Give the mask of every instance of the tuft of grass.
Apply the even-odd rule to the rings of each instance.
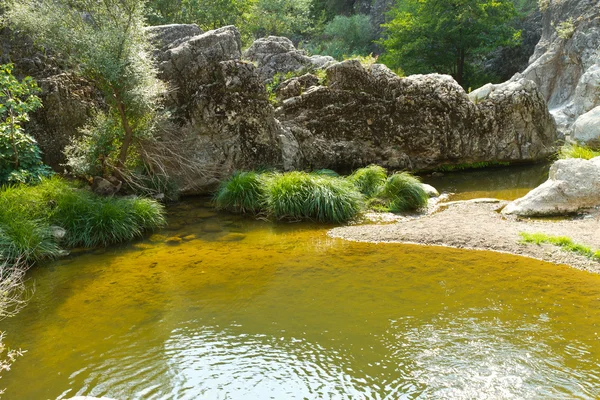
[[[600,151],[597,151],[589,147],[580,145],[576,143],[566,143],[559,151],[559,158],[563,159],[574,158],[580,158],[588,160],[596,157],[600,156]]]
[[[600,261],[600,250],[593,251],[590,247],[573,242],[571,238],[564,236],[553,236],[540,233],[532,233],[520,232],[521,239],[521,243],[531,243],[539,245],[545,243],[551,244],[560,247],[565,250],[571,252],[599,261]]]
[[[381,192],[381,197],[387,200],[390,212],[400,212],[416,210],[427,205],[429,197],[422,187],[419,179],[407,172],[402,172],[391,175],[387,180]]]
[[[257,214],[263,207],[265,200],[266,193],[265,182],[258,173],[252,171],[248,172],[236,172],[228,179],[222,182],[219,187],[214,198],[214,203],[218,209],[227,210],[232,212]]]
[[[376,165],[370,165],[368,166],[354,171],[348,178],[358,189],[361,193],[369,198],[373,197],[380,193],[386,182],[387,176],[387,172],[383,167]]]
[[[45,258],[55,258],[62,253],[61,246],[70,247],[82,246],[87,247],[104,246],[129,240],[142,235],[144,231],[152,230],[165,225],[164,211],[163,206],[154,200],[141,198],[100,197],[74,183],[56,177],[42,180],[39,185],[33,186],[22,185],[5,187],[0,190],[0,259],[9,260],[23,259],[30,263]],[[60,241],[54,234],[56,227],[65,228],[66,234]]]
[[[278,219],[290,219],[294,220],[309,219],[324,222],[342,223],[352,219],[362,210],[363,197],[351,183],[341,178],[310,174],[303,172],[288,172],[290,173],[272,175],[268,185],[267,206],[268,213]]]

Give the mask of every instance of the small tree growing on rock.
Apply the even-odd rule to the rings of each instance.
[[[122,178],[132,167],[138,164],[136,146],[143,140],[153,136],[163,115],[160,111],[160,97],[166,86],[159,80],[149,52],[149,43],[143,29],[145,11],[144,2],[137,0],[14,0],[10,6],[7,17],[14,28],[26,31],[38,42],[62,57],[72,69],[94,83],[102,92],[108,108],[101,118],[95,118],[85,129],[101,136],[106,132],[106,120],[112,120],[115,128],[109,131],[115,136],[112,145],[104,147],[108,154],[100,154],[107,172]],[[94,147],[95,141],[85,140],[79,144]],[[94,152],[100,149],[82,147],[81,152]]]

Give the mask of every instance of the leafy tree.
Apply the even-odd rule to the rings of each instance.
[[[349,17],[338,15],[331,21],[325,25],[320,46],[320,49],[315,47],[314,51],[323,54],[332,56],[335,58],[340,59],[345,56],[366,55],[370,53],[372,42],[375,38],[375,33],[370,21],[370,18],[366,15],[357,14]]]
[[[337,15],[349,15],[353,13],[354,9],[355,0],[313,0],[312,5],[312,10],[315,15],[325,14],[328,20],[333,19]]]
[[[280,36],[285,36],[297,42],[310,38],[319,28],[321,20],[315,20],[311,13],[311,0],[257,0],[251,9],[248,21],[248,28],[254,39],[271,35]]]
[[[42,106],[40,98],[36,94],[40,91],[36,84],[31,77],[26,77],[20,83],[12,74],[12,64],[0,65],[0,184],[21,182],[26,183],[39,181],[42,177],[47,176],[51,173],[50,169],[42,163],[40,150],[34,138],[24,132],[22,124],[29,120],[28,114]]]
[[[513,3],[509,0],[400,0],[390,12],[390,22],[384,25],[385,37],[381,42],[385,49],[382,60],[392,68],[400,67],[408,73],[423,73],[436,72],[450,74],[463,86],[469,86],[465,79],[467,70],[482,56],[499,46],[511,46],[517,44],[521,33],[508,24],[516,15]]]
[[[139,0],[15,0],[10,6],[8,17],[14,27],[29,32],[31,36],[60,56],[76,71],[96,85],[102,92],[108,106],[107,117],[116,122],[118,145],[112,153],[105,155],[114,173],[121,176],[127,168],[128,156],[136,153],[135,145],[142,139],[152,136],[161,116],[159,104],[160,95],[164,92],[165,86],[156,76],[156,71],[149,55],[149,44],[143,29],[145,12],[144,3]],[[96,128],[101,131],[105,128],[101,125]]]
[[[222,26],[239,24],[240,26],[244,21],[244,16],[250,9],[255,0],[152,0],[148,2],[148,11],[147,16],[150,24],[183,23],[195,23],[205,30],[215,29]]]

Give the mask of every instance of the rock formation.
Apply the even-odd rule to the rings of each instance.
[[[530,192],[525,196],[510,203],[502,210],[502,214],[526,216],[544,216],[574,213],[582,209],[600,206],[600,156],[590,160],[578,159],[570,159],[558,160],[551,166],[548,180],[544,183]]]
[[[275,74],[280,73],[296,72],[306,70],[311,70],[319,68],[324,68],[336,61],[329,56],[314,55],[310,57],[303,52],[296,49],[290,39],[283,37],[269,36],[269,37],[258,39],[244,52],[244,58],[253,62],[257,63],[260,75],[263,80],[268,81],[272,79]]]
[[[28,38],[4,28],[0,30],[0,63],[15,63],[14,75],[20,79],[26,76],[33,76],[42,90],[40,96],[43,107],[32,113],[26,127],[27,131],[37,140],[43,152],[43,161],[56,170],[63,171],[62,164],[66,161],[62,150],[69,143],[71,138],[78,135],[78,129],[84,125],[95,109],[103,106],[102,98],[97,90],[88,82],[70,73],[63,68],[60,61],[54,58],[49,54],[37,48]]]
[[[565,133],[570,133],[569,129],[578,118],[600,105],[600,0],[553,0],[548,2],[543,14],[543,26],[542,35],[528,66],[522,74],[526,78],[534,81],[545,98],[560,130]]]
[[[426,170],[445,165],[497,161],[519,162],[541,160],[554,152],[556,133],[554,122],[547,110],[545,102],[531,81],[521,80],[497,86],[485,96],[480,96],[476,105],[450,76],[433,74],[400,78],[385,66],[377,64],[365,69],[356,59],[335,64],[326,69],[328,86],[314,86],[298,96],[284,100],[277,112],[277,117],[296,140],[301,155],[299,167],[326,168],[345,170],[375,163],[394,169]]]

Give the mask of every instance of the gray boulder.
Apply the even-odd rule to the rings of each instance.
[[[586,145],[596,148],[600,148],[600,106],[597,106],[584,114],[580,115],[572,126],[571,134],[571,138]]]
[[[324,68],[336,61],[331,56],[321,56],[317,55],[310,57],[303,52],[295,48],[292,41],[284,37],[270,36],[265,38],[261,38],[255,41],[243,54],[244,58],[258,64],[259,73],[264,81],[268,81],[272,79],[275,74],[280,73],[296,72],[304,70],[311,70],[320,68]]]
[[[283,101],[276,114],[286,130],[293,134],[301,154],[298,167],[328,168],[346,170],[374,163],[393,169],[428,170],[444,165],[496,161],[523,162],[541,160],[554,152],[557,135],[555,124],[547,109],[545,101],[532,82],[523,79],[494,87],[488,94],[479,96],[476,104],[450,76],[433,74],[400,78],[383,65],[376,64],[366,68],[354,59],[331,65],[326,71],[328,86],[311,87],[300,95]]]
[[[577,118],[600,104],[600,82],[599,78],[600,58],[600,0],[552,0],[543,14],[542,35],[530,60],[530,64],[522,74],[527,79],[533,80],[548,103],[551,112],[555,117],[560,131],[566,133]],[[557,30],[561,23],[573,23],[573,33],[561,38]]]
[[[195,167],[184,172],[174,167],[170,174],[177,177],[184,193],[190,194],[206,192],[211,189],[224,177],[239,169],[251,169],[263,166],[281,166],[282,154],[279,144],[283,132],[273,115],[274,111],[269,101],[263,81],[259,77],[257,69],[251,62],[241,61],[241,43],[239,31],[233,25],[190,37],[179,38],[171,36],[176,45],[165,45],[158,55],[160,76],[172,87],[167,106],[172,110],[177,142],[170,157],[180,159]]]
[[[298,96],[304,91],[310,87],[319,85],[319,80],[317,76],[308,73],[299,77],[292,78],[285,81],[281,84],[277,90],[277,97],[282,100],[292,97]]]
[[[502,210],[502,214],[526,216],[547,216],[574,213],[580,210],[600,205],[600,156],[590,160],[578,159],[572,159],[558,160],[551,166],[548,180],[544,183],[530,192],[525,196],[510,203]]]

